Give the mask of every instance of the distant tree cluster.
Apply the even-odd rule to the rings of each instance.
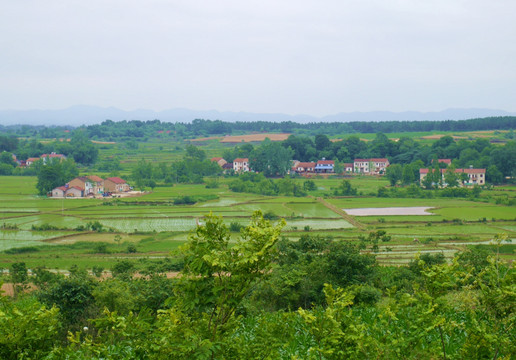
[[[269,179],[267,178],[261,173],[246,172],[241,174],[229,183],[229,189],[235,192],[242,192],[253,193],[270,196],[275,195],[298,196],[305,196],[306,194],[305,188],[288,177],[275,180]]]
[[[169,184],[178,183],[190,183],[199,184],[204,183],[204,177],[217,175],[221,174],[222,170],[220,166],[206,158],[205,151],[192,145],[187,145],[184,157],[182,160],[174,162],[170,165],[164,163],[160,163],[156,166],[142,159],[138,163],[136,167],[132,170],[131,177],[135,183],[137,188],[143,189],[147,187],[155,188],[157,181]]]
[[[298,134],[311,134],[374,133],[440,131],[468,131],[512,129],[516,121],[516,117],[507,116],[505,117],[491,117],[466,120],[426,121],[335,122],[296,123],[291,121],[281,122],[259,121],[247,122],[243,121],[231,122],[216,120],[195,119],[190,123],[175,123],[163,122],[157,119],[144,121],[139,120],[119,121],[106,120],[100,124],[85,126],[78,129],[86,130],[89,139],[102,139],[106,140],[155,137],[157,136],[187,138],[200,136],[227,135],[234,133],[257,132],[286,132]],[[12,134],[17,136],[38,136],[44,138],[62,138],[68,135],[74,129],[69,126],[57,126],[49,127],[41,126],[19,125],[4,126],[0,125],[0,133]],[[514,139],[513,132],[508,138]]]
[[[58,159],[50,159],[44,164],[40,161],[35,165],[37,168],[37,183],[36,187],[41,195],[45,195],[57,187],[61,186],[78,176],[78,170],[74,161],[70,159],[62,161]]]

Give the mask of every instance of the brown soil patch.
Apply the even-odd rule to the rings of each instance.
[[[277,134],[269,133],[264,133],[262,134],[256,134],[236,136],[226,136],[219,142],[224,143],[230,143],[253,142],[259,142],[264,141],[267,137],[272,141],[284,141],[292,134],[288,133]]]
[[[430,135],[426,136],[422,136],[421,139],[437,140],[445,136],[446,135]]]
[[[14,288],[12,283],[3,283],[1,287],[1,289],[0,293],[5,296],[14,296]],[[24,290],[22,291],[26,293],[31,292],[37,289],[37,287],[36,286],[32,284],[28,284]]]
[[[438,135],[434,135],[422,136],[421,139],[437,140],[445,136],[449,136],[445,134],[440,134]],[[462,136],[458,136],[452,135],[451,137],[456,140],[459,139],[466,139],[469,137]]]
[[[11,296],[13,296],[14,292],[14,290],[12,284],[8,283],[3,283],[1,286],[1,291],[2,295]]]

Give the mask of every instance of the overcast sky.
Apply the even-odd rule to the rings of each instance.
[[[117,107],[126,110],[142,108],[160,110],[182,107],[197,110],[243,111],[269,113],[306,114],[320,116],[341,112],[382,110],[395,111],[437,111],[453,107],[490,108],[516,112],[516,1],[512,0],[221,0],[214,1],[134,0],[0,0],[0,109],[58,109],[80,104]]]

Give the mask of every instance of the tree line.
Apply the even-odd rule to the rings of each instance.
[[[429,121],[419,121],[321,122],[300,123],[289,121],[279,122],[263,121],[243,122],[245,121],[230,122],[215,120],[197,119],[187,123],[177,123],[163,122],[157,119],[144,121],[140,120],[128,120],[118,121],[106,120],[99,124],[84,126],[74,129],[68,126],[59,126],[47,127],[43,126],[19,125],[0,126],[0,133],[34,137],[38,136],[44,138],[58,138],[67,136],[77,130],[86,131],[89,138],[106,140],[137,139],[164,137],[188,138],[201,136],[224,135],[237,134],[251,132],[284,132],[307,135],[316,133],[329,134],[364,133],[452,131],[506,130],[513,128],[516,121],[516,117],[512,116],[492,117],[463,120]],[[512,131],[508,138],[514,138]]]

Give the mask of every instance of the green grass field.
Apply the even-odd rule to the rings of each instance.
[[[332,189],[340,185],[341,178],[314,178],[318,189],[309,193],[306,197],[266,196],[230,192],[226,185],[229,179],[220,179],[220,188],[208,189],[203,185],[179,185],[155,188],[153,192],[146,193],[139,197],[116,199],[51,199],[36,196],[35,177],[0,177],[0,224],[5,224],[0,231],[0,269],[14,262],[23,261],[30,267],[41,266],[65,270],[74,264],[87,268],[95,265],[110,268],[117,260],[130,258],[136,261],[150,261],[166,257],[186,240],[198,221],[209,212],[223,216],[228,227],[231,223],[247,224],[252,213],[257,210],[287,219],[283,235],[295,241],[304,234],[329,236],[341,241],[357,242],[359,236],[380,229],[393,237],[390,242],[382,244],[377,258],[384,264],[402,264],[411,260],[417,252],[442,252],[448,257],[468,244],[488,241],[498,234],[505,233],[512,239],[516,238],[516,207],[498,205],[491,201],[473,201],[462,199],[402,199],[380,198],[367,195],[388,184],[384,178],[366,177],[354,177],[349,180],[361,196],[331,198]],[[407,207],[428,206],[435,215],[347,216],[334,209],[389,207]],[[173,199],[184,195],[203,196],[214,199],[190,205],[173,205]],[[516,186],[482,192],[482,199],[501,193],[510,198],[516,194]],[[104,226],[104,232],[80,231],[74,229],[96,220]],[[53,225],[60,230],[34,231],[32,226]],[[108,244],[106,253],[95,253],[98,243]],[[127,244],[136,244],[137,253],[127,253]],[[115,240],[116,235],[122,236],[119,244]],[[510,254],[504,254],[509,260],[516,257]],[[317,199],[324,196],[327,205]],[[301,183],[306,179],[294,179]]]

